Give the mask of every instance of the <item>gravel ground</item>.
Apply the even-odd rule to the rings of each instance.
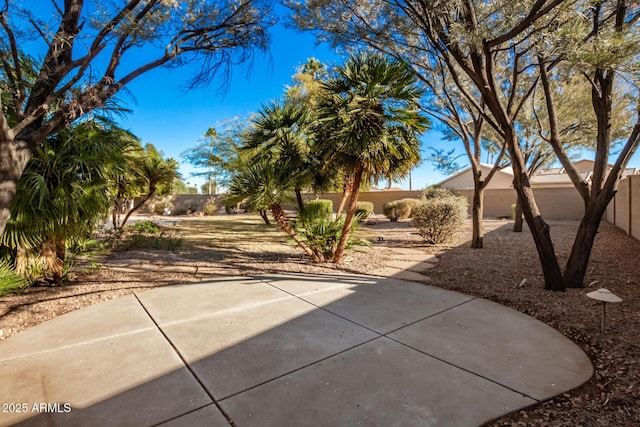
[[[76,277],[64,286],[55,288],[35,286],[23,293],[0,297],[0,341],[27,328],[65,313],[95,303],[155,287],[203,280],[203,271],[210,275],[249,275],[267,272],[299,272],[366,273],[383,265],[387,257],[384,247],[411,247],[440,257],[437,267],[429,271],[433,285],[493,300],[532,316],[554,327],[577,343],[590,356],[595,368],[595,376],[581,387],[543,403],[492,422],[491,426],[623,426],[640,425],[640,371],[640,341],[636,332],[640,327],[640,243],[612,225],[603,223],[595,243],[586,283],[596,282],[590,287],[559,293],[544,290],[542,276],[532,239],[525,227],[524,233],[512,233],[512,221],[486,220],[484,250],[469,249],[470,223],[465,224],[448,245],[426,246],[407,222],[391,223],[384,220],[374,226],[363,227],[363,233],[374,241],[373,247],[350,252],[341,266],[310,264],[302,254],[277,234],[265,236],[264,242],[250,235],[233,243],[220,232],[202,233],[202,223],[186,221],[178,226],[185,240],[193,242],[173,252],[152,250],[117,252],[96,264],[86,261],[78,264]],[[570,221],[550,221],[555,248],[562,265],[566,260],[578,223]],[[608,306],[606,335],[600,332],[601,306],[586,297],[586,293],[604,286],[623,299],[624,303]],[[144,270],[143,265],[172,266],[174,270],[159,272],[152,268]],[[131,266],[131,272],[122,271],[122,266]]]

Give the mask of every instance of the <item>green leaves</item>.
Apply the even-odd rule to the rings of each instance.
[[[401,169],[405,173],[420,161],[418,136],[428,129],[430,123],[416,108],[423,91],[411,70],[401,63],[378,54],[366,54],[350,55],[344,65],[337,67],[335,75],[327,80],[322,86],[324,92],[318,107],[317,119],[314,126],[320,151],[324,152],[326,157],[348,168],[360,163],[364,164],[366,173],[376,176],[392,174]]]

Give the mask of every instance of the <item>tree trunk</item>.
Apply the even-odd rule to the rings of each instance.
[[[548,225],[541,216],[534,199],[533,192],[528,182],[527,176],[523,172],[520,176],[516,175],[514,179],[514,186],[519,195],[519,199],[522,203],[523,212],[536,246],[544,277],[546,290],[561,291],[565,291],[565,285],[561,271],[550,235],[550,230]]]
[[[562,274],[550,235],[549,226],[543,219],[537,206],[527,173],[523,155],[517,140],[514,127],[511,125],[505,128],[505,142],[509,151],[514,175],[513,183],[523,210],[524,216],[533,237],[543,272],[546,290],[565,291],[565,286]]]
[[[523,222],[524,218],[522,208],[522,206],[519,200],[517,200],[516,203],[515,215],[514,220],[514,227],[513,231],[516,232],[522,232],[523,228]]]
[[[324,257],[314,252],[298,237],[286,216],[280,204],[275,203],[270,206],[271,213],[279,227],[295,241],[298,245],[311,258],[314,263],[324,262]]]
[[[304,201],[303,201],[300,188],[296,187],[295,189],[295,193],[298,206],[299,210],[302,211],[304,210]]]
[[[141,207],[149,200],[154,196],[156,191],[154,190],[148,194],[145,198],[141,199],[141,201],[134,205],[133,208],[128,211],[125,215],[122,221],[118,226],[119,229],[122,229],[126,224],[126,223],[131,215]]]
[[[475,249],[483,248],[483,208],[484,186],[482,182],[474,184],[474,191],[472,207],[472,240],[471,247]]]
[[[266,225],[271,225],[271,224],[268,217],[267,212],[264,210],[258,210],[259,214],[263,220]]]
[[[346,175],[346,173],[344,177],[343,188],[343,192],[341,200],[336,213],[336,217],[340,217],[340,216],[348,198],[353,192],[353,175]]]
[[[10,217],[10,210],[16,195],[18,182],[31,156],[31,151],[25,148],[16,150],[14,141],[8,140],[0,140],[0,236],[3,232]]]
[[[343,257],[345,248],[351,233],[351,229],[359,194],[359,190],[364,168],[362,164],[357,166],[357,167],[353,175],[352,188],[351,195],[343,228],[342,233],[334,254],[333,261],[335,263],[340,263]]]
[[[580,288],[584,287],[584,281],[587,270],[591,252],[598,230],[601,221],[607,206],[612,197],[605,198],[599,197],[586,203],[585,209],[585,213],[580,223],[565,270],[564,277],[564,281],[567,287],[572,288]]]

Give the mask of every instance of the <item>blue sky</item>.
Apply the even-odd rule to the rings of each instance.
[[[224,120],[236,116],[245,117],[258,110],[263,103],[282,96],[285,86],[289,84],[297,66],[302,64],[311,56],[329,65],[341,62],[341,58],[325,45],[316,46],[314,36],[309,33],[299,33],[280,24],[271,30],[272,37],[270,55],[257,54],[252,67],[238,66],[233,69],[230,84],[224,94],[219,93],[220,81],[214,81],[208,88],[185,91],[183,87],[194,70],[189,68],[152,70],[127,86],[134,98],[122,97],[134,112],[121,121],[122,125],[141,138],[144,143],[152,143],[166,155],[181,161],[180,153],[196,145],[209,127],[215,127]],[[434,170],[433,165],[424,161],[412,174],[412,189],[420,189],[443,180],[446,176]],[[429,147],[447,147],[447,143],[441,141],[441,134],[434,130],[422,137],[423,157],[427,156]],[[191,178],[192,166],[182,162],[180,170],[186,182],[200,187],[204,178]],[[636,153],[629,166],[640,168],[640,154]],[[409,189],[409,181],[393,184],[404,189]],[[463,154],[462,144],[456,144],[456,154]],[[465,156],[460,156],[458,163],[466,166]],[[584,158],[593,159],[593,154],[584,152]]]
[[[269,56],[258,53],[250,70],[245,66],[239,66],[233,69],[230,85],[224,94],[218,93],[219,81],[214,81],[209,88],[186,91],[180,86],[187,82],[194,69],[161,69],[150,71],[127,86],[133,98],[126,95],[121,96],[134,112],[121,121],[122,126],[130,130],[146,143],[152,143],[166,155],[180,160],[180,153],[196,145],[208,128],[234,116],[246,116],[258,110],[263,103],[282,96],[285,86],[290,83],[296,68],[309,58],[314,57],[326,64],[341,63],[341,58],[326,45],[316,46],[314,36],[309,33],[300,33],[279,24],[272,31],[272,42]],[[412,175],[413,190],[441,181],[445,176],[433,171],[432,165],[424,162]],[[194,178],[189,175],[193,170],[190,165],[182,163],[180,169],[186,182],[200,186],[204,178]],[[433,132],[423,138],[423,147],[440,144],[440,134]],[[409,189],[409,181],[393,185]]]

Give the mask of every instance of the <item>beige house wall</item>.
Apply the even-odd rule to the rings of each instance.
[[[584,207],[583,202],[578,192],[573,187],[569,188],[559,187],[561,188],[537,188],[533,189],[535,198],[542,215],[544,219],[561,220],[580,220],[584,214]],[[484,218],[512,217],[512,205],[516,203],[518,197],[514,189],[486,189],[484,195]],[[473,196],[473,190],[456,190],[466,196],[469,204],[469,215],[471,212],[471,207]]]

